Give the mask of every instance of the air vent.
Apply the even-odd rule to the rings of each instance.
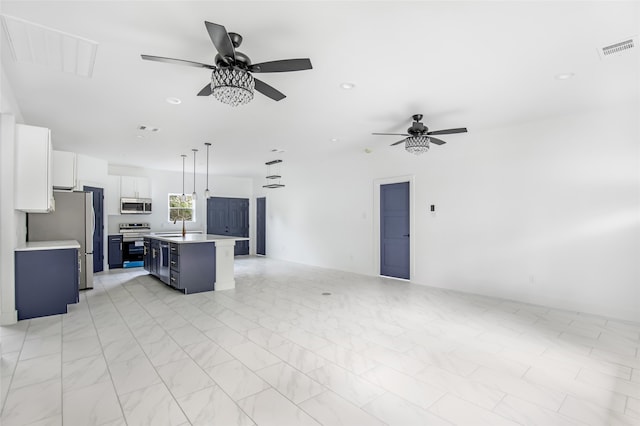
[[[604,59],[616,56],[622,53],[627,52],[632,49],[636,46],[638,41],[636,36],[604,47],[597,49],[602,60]]]

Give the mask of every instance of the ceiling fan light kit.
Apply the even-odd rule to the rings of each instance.
[[[254,95],[255,82],[252,75],[244,71],[231,68],[220,68],[213,70],[212,75],[211,91],[214,97],[219,101],[234,107],[248,103],[253,99]]]
[[[214,59],[214,65],[179,59],[147,55],[141,55],[142,59],[147,60],[210,69],[212,70],[211,83],[203,87],[197,96],[208,96],[212,95],[221,102],[235,107],[249,103],[254,98],[254,90],[276,101],[284,99],[285,95],[266,83],[253,77],[252,73],[288,72],[312,69],[311,61],[307,58],[303,58],[271,61],[252,65],[250,58],[242,52],[234,50],[241,45],[243,38],[238,33],[229,32],[221,25],[205,21],[205,26],[212,42],[218,53]]]
[[[420,155],[427,152],[429,149],[430,138],[426,136],[410,136],[405,139],[405,150],[410,153],[416,155]]]
[[[456,128],[434,131],[429,131],[428,127],[421,122],[423,115],[421,114],[416,114],[411,117],[414,121],[405,134],[391,133],[373,133],[373,135],[391,135],[404,136],[405,138],[390,145],[393,146],[398,145],[404,142],[406,151],[415,155],[419,155],[428,151],[431,143],[438,145],[444,145],[446,142],[430,135],[437,135],[461,133],[467,133],[467,128]]]

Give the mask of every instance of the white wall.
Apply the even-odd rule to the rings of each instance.
[[[415,227],[410,231],[413,239],[412,281],[421,284],[494,296],[631,320],[640,321],[640,165],[638,116],[640,111],[637,103],[618,108],[572,115],[496,130],[470,130],[469,134],[444,137],[448,144],[434,147],[422,157],[415,157],[397,148],[395,152],[385,147],[386,142],[376,138],[370,143],[378,148],[371,154],[346,155],[329,160],[285,165],[286,188],[266,191],[255,181],[255,196],[267,195],[267,255],[275,258],[374,275],[378,274],[375,230],[377,226],[374,201],[374,180],[409,175],[414,176]],[[436,204],[435,216],[428,211],[429,204]]]
[[[153,206],[153,211],[151,215],[109,215],[109,234],[118,234],[118,223],[128,223],[149,222],[153,231],[179,231],[183,228],[181,223],[174,224],[168,221],[168,193],[182,193],[182,172],[175,172],[110,165],[108,170],[110,175],[131,176],[147,176],[150,181]],[[210,190],[213,196],[247,198],[252,199],[252,179],[222,176],[209,176]],[[198,197],[196,201],[196,222],[187,222],[184,227],[188,230],[206,231],[206,203],[204,199],[204,191],[206,187],[206,176],[202,174],[196,174],[196,190]],[[193,173],[185,175],[185,193],[189,194],[193,193]]]
[[[15,288],[14,249],[25,240],[25,213],[14,210],[14,164],[15,142],[14,135],[16,122],[22,123],[22,115],[9,84],[5,77],[4,70],[0,67],[0,324],[9,324],[17,322],[17,313],[15,309]]]

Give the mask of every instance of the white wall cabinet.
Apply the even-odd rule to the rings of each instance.
[[[52,155],[51,134],[50,130],[46,128],[17,124],[15,136],[15,191],[14,208],[25,212],[44,213],[52,211],[54,207],[52,172]]]
[[[52,176],[54,189],[64,189],[69,190],[77,188],[77,169],[76,154],[72,152],[58,151],[54,150],[52,154]]]
[[[147,177],[125,176],[121,176],[120,193],[122,198],[151,198],[151,194],[149,180]]]
[[[108,175],[107,180],[107,185],[105,193],[107,215],[120,215],[120,187],[121,181],[120,176],[112,175]]]

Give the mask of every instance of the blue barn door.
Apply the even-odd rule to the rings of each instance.
[[[249,237],[249,200],[245,199],[218,197],[212,197],[207,200],[207,234],[226,235],[244,237]],[[249,241],[237,241],[234,248],[234,255],[244,255],[249,254]]]
[[[266,197],[261,197],[257,199],[257,204],[256,219],[257,223],[256,230],[256,254],[261,255],[266,255]]]
[[[410,213],[409,190],[409,182],[380,185],[380,275],[405,279],[410,279]]]

